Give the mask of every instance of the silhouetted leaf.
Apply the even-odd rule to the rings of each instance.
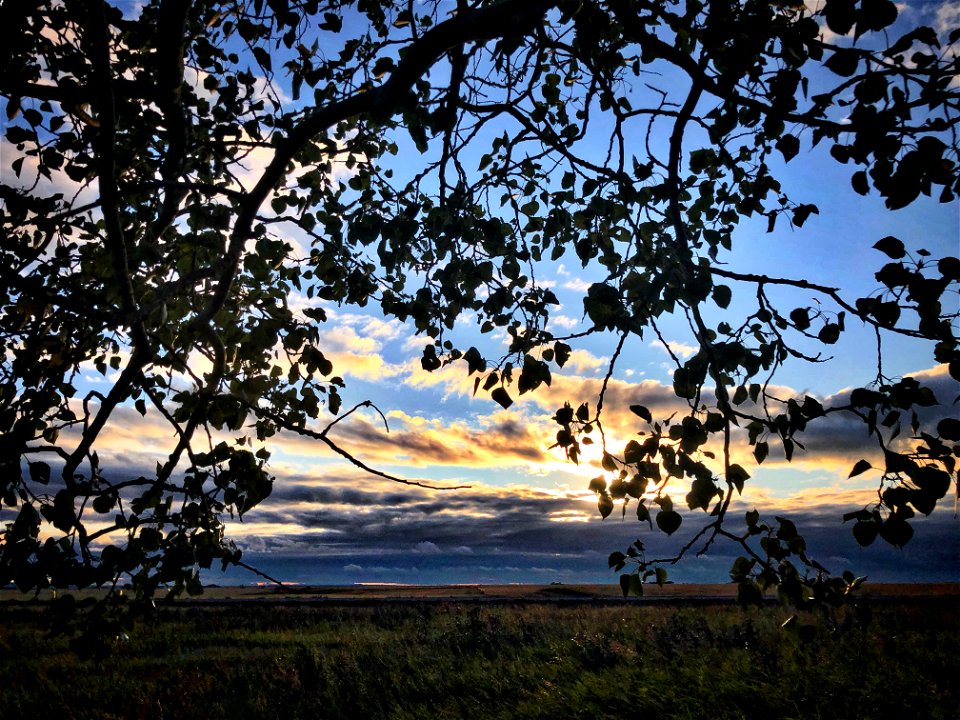
[[[903,258],[906,253],[903,242],[892,236],[886,236],[873,245],[874,248],[882,252],[892,259],[897,260]]]
[[[34,482],[45,485],[49,483],[51,470],[49,464],[39,461],[29,463],[29,471],[31,479]]]
[[[769,453],[769,444],[764,441],[760,441],[755,444],[753,453],[758,464],[761,464],[765,460]]]
[[[843,36],[850,32],[856,20],[856,3],[852,0],[831,0],[825,4],[824,13],[827,25],[830,30],[838,35]]]
[[[840,48],[834,51],[824,63],[826,67],[836,74],[845,77],[854,75],[857,71],[859,65],[860,59],[858,51]]]
[[[938,423],[937,430],[939,436],[945,440],[954,441],[960,441],[960,420],[953,418],[945,418]]]
[[[670,510],[662,510],[656,514],[655,520],[658,527],[669,536],[678,530],[682,522],[682,518],[676,511]]]
[[[871,464],[867,460],[861,459],[856,462],[848,476],[848,478],[851,478],[861,474],[872,468]]]
[[[907,521],[899,517],[892,515],[885,520],[880,527],[879,531],[880,537],[890,544],[901,548],[905,546],[913,536],[914,532],[913,529]],[[856,533],[856,524],[853,529]]]
[[[491,393],[491,398],[505,409],[509,407],[514,403],[508,392],[502,387],[496,387]]]
[[[639,405],[630,405],[629,410],[642,419],[649,423],[652,423],[652,416],[649,410],[645,406]]]
[[[800,148],[800,141],[796,136],[789,134],[785,134],[778,139],[776,146],[783,156],[785,161],[789,161],[795,157],[799,152]]]

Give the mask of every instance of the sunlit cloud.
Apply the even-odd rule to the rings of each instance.
[[[574,278],[563,283],[562,286],[565,289],[572,290],[579,293],[584,293],[594,284],[579,278]]]
[[[597,356],[585,350],[577,349],[572,352],[569,359],[564,366],[564,372],[568,373],[591,374],[595,374],[608,367],[610,360],[608,357]]]
[[[553,325],[566,329],[572,329],[580,324],[580,320],[563,314],[559,314],[551,316],[550,321]]]
[[[960,26],[960,6],[950,0],[946,0],[937,6],[935,11],[934,28],[941,36],[945,36],[951,31]]]
[[[670,352],[682,359],[687,359],[693,356],[699,351],[699,347],[690,344],[677,341],[669,341],[665,344],[659,340],[650,343],[651,347],[656,348],[664,352]]]

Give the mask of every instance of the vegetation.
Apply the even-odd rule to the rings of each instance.
[[[107,659],[78,661],[62,640],[51,642],[30,613],[15,619],[6,609],[0,633],[0,706],[7,720],[38,717],[81,718],[287,718],[612,718],[616,717],[709,718],[948,718],[960,702],[956,679],[960,622],[948,603],[932,606],[880,606],[871,630],[856,629],[838,638],[822,634],[804,640],[779,628],[784,613],[778,609],[553,606],[497,607],[456,604],[359,608],[281,608],[249,605],[224,609],[167,610],[156,615]]]
[[[958,33],[906,26],[891,0],[828,0],[818,5],[762,0],[457,0],[410,3],[397,0],[150,0],[136,14],[105,0],[9,1],[0,10],[7,36],[0,61],[0,90],[6,107],[0,289],[0,493],[6,526],[0,533],[0,581],[31,591],[46,587],[115,586],[123,578],[145,608],[160,588],[200,592],[197,568],[243,561],[223,530],[224,514],[246,515],[271,493],[270,437],[294,432],[376,474],[328,433],[355,410],[341,408],[342,381],[317,339],[327,314],[318,302],[375,307],[422,333],[426,371],[454,363],[476,378],[475,390],[504,406],[550,382],[580,339],[550,323],[556,296],[536,281],[539,269],[561,259],[605,272],[582,296],[589,335],[609,333],[616,344],[608,379],[629,336],[657,337],[666,316],[686,319],[698,347],[687,360],[674,353],[673,389],[686,411],[667,419],[633,404],[641,439],[608,447],[603,426],[603,398],[574,398],[556,412],[556,444],[576,463],[585,443],[602,442],[604,477],[591,484],[605,516],[620,502],[667,535],[681,529],[680,502],[708,518],[671,558],[646,558],[638,545],[611,557],[629,592],[665,575],[664,565],[716,541],[735,543],[743,554],[733,569],[747,601],[774,585],[797,605],[842,596],[860,582],[852,575],[833,577],[806,553],[801,531],[785,518],[729,518],[727,510],[750,476],[730,448],[747,447],[759,464],[773,451],[791,458],[808,430],[835,416],[855,417],[876,443],[882,466],[851,458],[852,474],[874,472],[880,489],[876,503],[848,514],[858,542],[907,543],[915,513],[929,514],[954,482],[960,422],[918,412],[943,400],[913,379],[884,375],[882,338],[896,335],[917,341],[918,354],[960,378],[956,304],[960,259],[932,257],[911,238],[867,238],[878,267],[876,290],[860,297],[792,275],[739,273],[723,263],[737,251],[736,228],[750,218],[801,228],[817,207],[790,197],[778,176],[816,145],[849,168],[853,191],[880,196],[891,213],[924,197],[951,203],[958,192]],[[875,329],[877,367],[849,397],[828,408],[812,397],[778,397],[772,384],[786,360],[816,362],[853,321]],[[172,440],[147,468],[107,468],[100,462],[104,428],[122,405],[167,423]],[[453,332],[463,314],[484,334],[502,330],[508,346],[485,352]],[[541,657],[518,672],[533,713],[544,706],[530,674],[552,665]],[[664,489],[670,477],[690,483],[686,498],[671,498]],[[82,385],[92,368],[107,379],[104,393]],[[782,289],[803,289],[804,302],[780,304]],[[420,164],[410,168],[393,157],[414,147]]]

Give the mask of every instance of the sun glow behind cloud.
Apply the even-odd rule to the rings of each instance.
[[[362,473],[320,449],[316,441],[284,432],[272,439],[269,471],[277,477],[273,496],[242,520],[228,522],[228,533],[250,552],[327,558],[380,556],[400,559],[419,556],[418,567],[458,554],[489,565],[491,555],[509,553],[531,559],[555,553],[600,567],[602,554],[640,537],[657,549],[669,541],[638,523],[630,506],[623,521],[619,508],[605,522],[600,519],[594,495],[585,489],[590,478],[600,474],[600,444],[587,448],[578,466],[567,461],[558,449],[550,450],[558,426],[550,418],[564,402],[590,402],[597,396],[603,379],[592,372],[603,360],[583,351],[574,371],[555,374],[550,386],[520,397],[510,409],[501,409],[482,393],[473,398],[473,382],[459,366],[425,374],[414,357],[392,364],[383,359],[386,350],[407,343],[402,326],[346,315],[341,333],[329,332],[331,358],[340,353],[353,392],[381,391],[377,400],[388,422],[372,411],[359,412],[337,425],[331,437],[370,466],[413,480],[426,480],[440,486],[467,484],[463,490],[435,491],[403,486]],[[831,418],[806,434],[806,449],[787,464],[772,442],[770,457],[758,468],[746,443],[736,442],[734,458],[753,474],[743,498],[736,498],[730,512],[735,519],[748,509],[811,520],[825,537],[849,535],[839,520],[843,512],[868,505],[876,496],[876,476],[847,479],[851,465],[861,457],[877,463],[877,445],[858,424]],[[608,381],[603,419],[609,450],[617,454],[625,442],[647,427],[627,408],[632,403],[644,403],[658,420],[685,409],[668,384],[650,379],[634,381],[621,375]],[[148,467],[165,456],[172,438],[170,427],[151,411],[144,418],[131,407],[121,407],[105,431],[104,459],[121,468]],[[918,373],[947,404],[960,390],[941,367]],[[707,516],[684,510],[685,483],[672,482],[670,490],[689,523],[702,524]],[[957,535],[941,507],[926,525],[934,532]],[[789,388],[770,388],[780,398],[797,394]],[[380,376],[365,371],[379,362],[387,369]],[[359,561],[351,564],[364,569],[388,566]],[[843,389],[822,402],[843,399]]]

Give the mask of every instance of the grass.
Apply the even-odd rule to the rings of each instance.
[[[0,718],[233,718],[623,718],[951,718],[960,703],[958,646],[960,623],[952,604],[880,606],[870,626],[835,637],[821,631],[808,643],[781,629],[783,609],[675,608],[648,606],[465,605],[454,602],[364,607],[276,607],[265,604],[165,610],[145,623],[105,661],[82,661],[68,651],[66,640],[48,637],[34,614],[7,609],[0,627]]]

